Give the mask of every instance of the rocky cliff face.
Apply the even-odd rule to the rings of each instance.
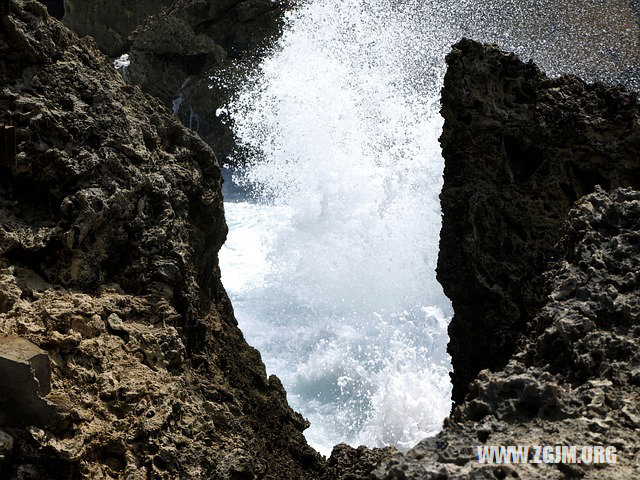
[[[234,143],[232,133],[215,112],[229,100],[232,83],[239,80],[244,65],[251,66],[264,50],[279,33],[284,12],[290,5],[289,0],[190,0],[150,2],[104,2],[93,0],[65,0],[65,23],[80,34],[94,36],[103,52],[113,56],[128,52],[131,64],[126,68],[126,77],[129,82],[140,85],[144,91],[156,96],[180,118],[183,123],[196,132],[224,159],[231,153]]]
[[[171,0],[159,0],[152,2],[141,0],[92,1],[88,0],[64,0],[64,22],[68,27],[81,36],[89,35],[93,37],[101,50],[109,56],[117,56],[127,52],[132,44],[128,36],[150,16],[160,11],[175,2]]]
[[[469,41],[461,41],[447,58],[448,66],[442,97],[442,112],[445,124],[441,142],[445,159],[445,182],[441,197],[443,220],[437,276],[454,307],[455,315],[449,329],[453,368],[454,401],[461,402],[468,390],[468,385],[481,369],[503,367],[513,355],[518,337],[546,300],[542,282],[547,262],[552,259],[568,211],[577,199],[594,191],[597,185],[607,190],[619,187],[640,187],[640,117],[636,94],[617,87],[586,84],[575,77],[547,78],[533,63],[525,64],[513,55]]]
[[[629,189],[616,189],[609,193],[599,190],[578,200],[561,226],[563,234],[556,246],[555,260],[549,265],[544,276],[546,300],[522,337],[517,352],[503,369],[493,372],[484,369],[472,384],[465,401],[454,412],[439,435],[421,442],[405,456],[398,456],[374,473],[377,479],[416,479],[461,478],[497,479],[512,478],[543,479],[624,479],[639,476],[640,450],[637,441],[640,424],[640,277],[640,192]],[[477,445],[610,445],[617,449],[617,463],[608,465],[573,463],[507,465],[485,465],[478,463]],[[534,460],[532,448],[527,459]]]
[[[38,375],[33,387],[52,410],[40,418],[0,419],[0,477],[24,479],[65,478],[278,478],[315,478],[320,468],[319,457],[303,441],[304,420],[289,408],[279,379],[266,376],[259,354],[245,343],[220,280],[217,253],[226,236],[219,167],[211,150],[154,99],[124,82],[91,39],[80,40],[59,23],[47,16],[44,6],[32,0],[11,0],[9,14],[0,17],[0,124],[8,125],[0,133],[0,335],[0,358],[14,371],[46,354],[51,365],[49,394]],[[14,345],[32,345],[26,355]]]
[[[455,307],[450,348],[456,370],[453,378],[457,405],[438,437],[426,439],[407,453],[338,446],[326,464],[305,444],[302,432],[307,423],[287,406],[285,393],[276,376],[267,378],[258,353],[245,343],[220,280],[216,254],[226,235],[219,168],[211,150],[156,100],[124,81],[90,39],[79,40],[32,0],[11,0],[9,15],[0,16],[0,367],[0,477],[14,479],[77,478],[327,479],[532,478],[633,478],[638,476],[640,416],[640,171],[637,97],[621,88],[588,85],[573,77],[547,79],[536,67],[491,47],[464,40],[453,48],[443,94],[445,185],[442,195],[444,217],[439,276]],[[477,462],[476,445],[613,445],[618,449],[617,464],[597,467],[589,464],[482,465]],[[16,405],[16,399],[28,400],[28,409]]]
[[[639,108],[636,95],[618,87],[586,84],[575,77],[548,78],[532,65],[496,48],[463,39],[446,59],[449,67],[442,95],[442,113],[446,121],[441,139],[445,161],[444,186],[442,193],[443,220],[438,275],[455,308],[449,348],[455,368],[453,379],[457,404],[439,435],[425,439],[404,455],[385,452],[392,459],[344,446],[336,447],[328,463],[336,478],[392,480],[421,479],[571,479],[623,479],[638,476],[640,416],[640,208]],[[614,446],[617,451],[617,463],[609,465],[582,463],[491,465],[478,463],[477,446],[516,445],[531,446],[526,459],[534,461],[534,446],[577,445]]]
[[[441,197],[444,217],[438,273],[444,288],[454,303],[455,316],[451,324],[449,350],[453,358],[456,407],[441,433],[379,467],[372,476],[379,479],[493,478],[599,478],[622,479],[639,475],[640,453],[636,440],[640,429],[640,275],[640,202],[639,111],[636,94],[620,88],[586,84],[574,77],[548,79],[537,68],[493,47],[465,40],[456,45],[447,60],[449,66],[442,97],[442,113],[446,120],[441,140],[445,162],[445,181]],[[477,445],[613,445],[618,452],[616,465],[563,464],[483,465],[478,462]]]

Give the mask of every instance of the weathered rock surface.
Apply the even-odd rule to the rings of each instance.
[[[318,455],[308,447],[301,433],[308,423],[288,407],[284,390],[277,377],[267,377],[258,352],[245,343],[220,280],[217,253],[226,235],[221,189],[222,178],[213,153],[197,136],[183,127],[157,100],[126,84],[89,37],[81,40],[47,14],[43,5],[31,0],[11,0],[11,14],[0,19],[0,123],[16,126],[17,157],[4,156],[0,169],[0,333],[21,337],[46,352],[51,362],[51,392],[44,398],[55,409],[52,421],[26,427],[0,427],[0,477],[10,479],[87,478],[166,479],[317,478],[321,467]]]
[[[545,299],[542,287],[542,275],[562,233],[562,224],[571,205],[598,185],[607,190],[618,187],[640,187],[640,113],[636,94],[617,87],[585,83],[575,77],[548,78],[532,63],[525,64],[513,55],[470,41],[461,41],[447,58],[448,66],[442,97],[442,112],[445,124],[441,142],[445,159],[445,181],[441,196],[443,219],[438,266],[438,278],[454,307],[455,315],[449,329],[450,341],[449,352],[452,356],[454,401],[461,402],[468,390],[468,386],[480,370],[502,368],[513,355],[518,336],[537,313]]]
[[[325,467],[323,480],[348,480],[367,479],[371,477],[373,473],[381,464],[385,463],[398,454],[398,450],[394,447],[376,448],[372,449],[362,446],[355,448],[345,444],[339,444],[334,447],[330,457]]]
[[[291,6],[289,0],[189,0],[150,2],[105,2],[101,0],[65,0],[65,23],[80,34],[94,36],[103,52],[113,56],[127,52],[131,63],[125,72],[128,82],[140,85],[144,91],[156,96],[180,118],[183,123],[196,132],[211,146],[219,157],[224,159],[231,153],[234,143],[233,136],[228,126],[215,113],[229,100],[232,83],[240,78],[242,65],[251,65],[279,33],[284,11]]]
[[[563,235],[557,246],[556,258],[545,274],[546,303],[527,328],[516,353],[505,368],[494,373],[484,369],[472,384],[465,401],[456,408],[440,434],[423,441],[404,456],[399,456],[375,472],[376,479],[416,479],[457,478],[500,479],[508,478],[555,479],[575,478],[594,479],[625,479],[640,476],[640,403],[640,223],[640,192],[629,189],[618,189],[609,193],[599,190],[580,199],[571,211],[562,226]],[[587,445],[614,446],[617,451],[616,464],[558,463],[554,464],[484,465],[478,463],[477,445]],[[531,448],[528,458],[533,461],[534,453]]]
[[[453,378],[457,404],[440,434],[389,460],[344,447],[335,450],[328,462],[332,471],[352,479],[569,479],[622,479],[640,477],[640,190],[640,122],[637,95],[616,87],[588,85],[574,77],[546,78],[537,68],[493,47],[465,40],[456,45],[448,58],[449,66],[441,103],[445,122],[442,138],[445,172],[442,200],[444,218],[438,271],[443,287],[453,301],[455,316],[450,329],[450,350],[455,370]],[[531,446],[527,459],[534,460],[534,446],[614,446],[617,450],[617,463],[611,465],[575,463],[490,465],[478,463],[477,446],[512,445]],[[364,465],[380,462],[371,474],[354,469],[353,458]]]
[[[158,0],[151,2],[143,0],[97,0],[93,1],[87,0],[64,0],[64,22],[68,27],[81,36],[89,35],[93,37],[101,50],[108,55],[116,56],[124,53],[132,46],[128,36],[151,15],[174,3],[174,0]]]

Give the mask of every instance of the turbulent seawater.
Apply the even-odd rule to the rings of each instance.
[[[219,111],[231,120],[247,166],[233,177],[245,190],[227,190],[226,214],[231,233],[220,254],[223,282],[232,299],[238,321],[249,342],[260,350],[269,372],[277,374],[284,383],[291,405],[312,423],[306,434],[309,443],[326,455],[336,442],[373,446],[396,445],[403,450],[439,430],[450,409],[449,359],[446,346],[451,307],[435,277],[440,221],[438,194],[442,185],[443,162],[437,141],[443,125],[437,107],[444,71],[444,55],[461,35],[498,42],[536,60],[553,72],[567,70],[594,77],[614,70],[608,62],[616,61],[617,78],[628,74],[624,63],[590,37],[560,23],[549,1],[475,3],[461,1],[309,0],[289,14],[281,40],[241,88],[229,108]],[[562,39],[563,50],[549,38]]]

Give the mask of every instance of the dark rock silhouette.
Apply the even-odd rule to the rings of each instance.
[[[424,440],[406,454],[385,462],[372,474],[375,479],[458,479],[549,478],[621,479],[638,476],[637,436],[640,423],[640,276],[640,174],[638,106],[636,94],[615,86],[588,85],[574,77],[548,78],[532,65],[496,48],[463,39],[447,58],[449,68],[442,96],[442,114],[446,118],[441,142],[446,163],[442,196],[443,226],[438,271],[443,286],[453,302],[455,317],[449,328],[456,406],[439,435]],[[528,459],[534,460],[533,445],[595,445],[616,447],[618,463],[598,466],[582,463],[491,465],[478,463],[477,445],[531,445]]]
[[[570,208],[577,199],[594,191],[597,185],[607,190],[619,187],[640,187],[640,116],[636,94],[622,88],[586,83],[575,77],[548,78],[532,63],[523,63],[516,56],[465,39],[457,44],[447,58],[448,67],[442,97],[442,113],[445,123],[441,142],[445,159],[445,181],[441,196],[443,218],[437,276],[453,305],[455,314],[449,330],[453,372],[454,401],[461,402],[468,390],[468,385],[482,369],[502,368],[514,353],[517,339],[545,301],[542,276],[562,234],[562,225]]]

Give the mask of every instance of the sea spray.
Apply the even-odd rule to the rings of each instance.
[[[480,3],[459,1],[312,0],[304,2],[289,14],[281,40],[240,89],[227,110],[244,157],[236,159],[247,166],[234,179],[253,192],[252,198],[226,204],[231,236],[221,254],[223,280],[232,297],[237,318],[250,343],[260,350],[269,372],[282,378],[292,406],[312,422],[306,433],[309,442],[325,454],[339,441],[355,445],[412,447],[419,439],[437,432],[450,409],[449,357],[446,352],[446,327],[452,310],[434,276],[440,221],[438,195],[441,188],[443,162],[437,141],[442,127],[437,103],[444,73],[444,55],[463,33],[485,40],[497,40],[557,71],[571,67],[575,72],[586,66],[575,60],[580,44],[566,46],[562,57],[546,41],[546,36],[561,33],[562,27],[545,13],[543,25],[528,25],[536,2],[525,3],[505,16],[498,7],[479,8]]]
[[[312,422],[306,436],[312,445],[326,453],[338,442],[376,446],[392,444],[406,449],[423,437],[437,432],[450,409],[449,358],[446,352],[446,327],[451,308],[434,276],[440,221],[438,195],[442,180],[442,160],[437,142],[441,124],[432,87],[426,96],[424,84],[437,85],[435,78],[416,81],[421,62],[407,61],[405,50],[411,35],[411,22],[389,2],[340,2],[318,1],[303,5],[291,15],[281,42],[230,107],[236,136],[253,153],[240,180],[261,194],[256,204],[240,203],[227,205],[231,234],[227,251],[222,252],[223,272],[232,271],[233,279],[225,277],[243,331],[262,354],[268,369],[282,378],[293,406]],[[252,222],[251,234],[244,230]]]

